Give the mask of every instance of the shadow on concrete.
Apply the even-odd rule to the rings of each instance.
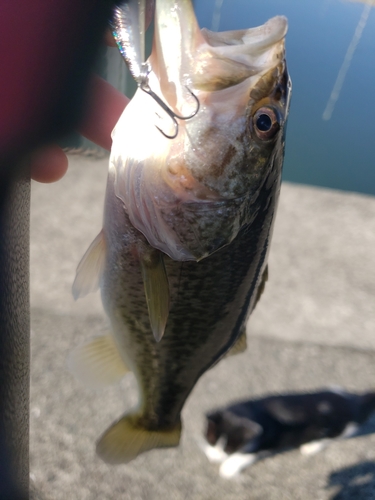
[[[339,487],[339,490],[332,496],[330,500],[366,500],[375,499],[375,461],[366,461],[350,467],[344,468],[331,474],[326,488]]]

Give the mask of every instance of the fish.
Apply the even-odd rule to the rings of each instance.
[[[110,464],[127,463],[145,451],[178,446],[182,430],[181,410],[199,378],[229,353],[246,349],[246,322],[262,293],[268,274],[267,261],[279,197],[291,87],[285,57],[286,17],[278,16],[255,28],[217,33],[199,29],[191,0],[156,0],[154,43],[149,62],[148,86],[173,111],[179,126],[177,135],[170,139],[175,124],[155,99],[139,88],[114,129],[105,200],[103,227],[78,265],[72,293],[76,299],[100,288],[103,306],[110,323],[111,335],[97,338],[75,350],[70,365],[79,378],[94,386],[118,381],[128,370],[134,373],[138,385],[139,399],[137,407],[114,422],[96,442],[96,452],[101,459]],[[180,116],[192,116],[198,101],[200,110],[191,119],[179,120]]]

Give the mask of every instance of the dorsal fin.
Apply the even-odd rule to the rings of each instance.
[[[260,283],[258,287],[257,294],[254,305],[254,309],[261,297],[265,289],[266,283],[268,280],[269,275],[268,268],[268,264],[267,264],[263,272]]]
[[[234,344],[224,356],[224,358],[230,357],[230,356],[242,353],[246,351],[247,347],[246,325],[246,321],[242,328],[242,330],[238,338]],[[265,285],[268,279],[268,264],[264,270],[261,279],[260,283],[257,290],[257,293],[254,305],[254,309],[257,304],[265,288]]]
[[[99,286],[100,279],[105,265],[105,241],[102,230],[93,241],[82,258],[76,270],[76,276],[72,288],[73,296],[75,300],[97,290]]]
[[[238,338],[234,344],[224,356],[224,358],[225,358],[238,354],[240,354],[246,351],[247,347],[246,325],[244,325],[243,329]]]

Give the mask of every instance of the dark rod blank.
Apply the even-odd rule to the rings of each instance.
[[[30,182],[27,175],[21,176],[11,177],[1,183],[0,194],[0,500],[21,500],[29,498],[29,398],[30,348],[29,291],[29,221],[30,199]],[[15,165],[13,171],[20,171]]]

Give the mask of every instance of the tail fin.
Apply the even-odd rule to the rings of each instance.
[[[130,414],[123,417],[106,430],[97,442],[96,451],[99,457],[104,461],[110,464],[120,464],[129,462],[134,459],[140,454],[155,448],[175,447],[179,444],[181,432],[181,423],[179,422],[175,427],[156,431],[144,429],[138,422],[138,415]]]

